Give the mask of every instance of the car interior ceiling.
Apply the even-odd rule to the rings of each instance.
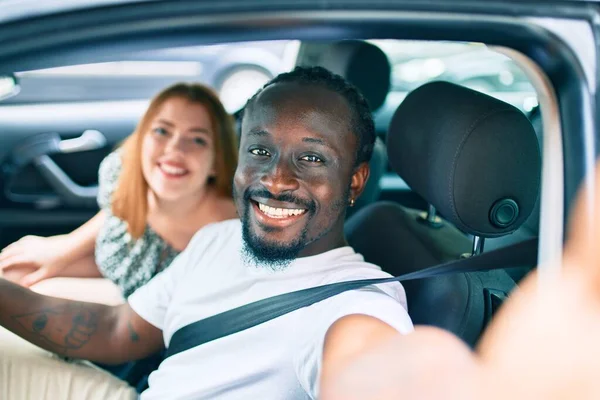
[[[462,125],[472,123],[486,111],[506,105],[485,95],[475,96],[471,90],[456,86],[434,85],[412,91],[412,103],[402,102],[386,132],[379,132],[370,164],[371,172],[367,187],[354,208],[349,210],[346,229],[349,242],[371,262],[396,275],[462,257],[473,251],[473,238],[486,239],[482,250],[486,251],[537,236],[539,221],[539,198],[541,121],[539,111],[531,113],[532,122],[525,120],[520,112],[508,113],[484,128],[480,137],[471,136],[464,144],[459,137],[457,119]],[[439,326],[457,334],[469,344],[473,346],[492,314],[527,271],[508,270],[457,274],[405,283],[410,313],[414,322]],[[390,90],[391,62],[380,48],[366,41],[346,40],[332,43],[304,44],[297,65],[321,65],[345,77],[363,92],[375,114],[380,111]],[[15,154],[27,143],[14,139],[11,153],[3,157],[3,188],[5,193],[15,192],[25,194],[43,189],[48,194],[45,204],[52,205],[52,188],[32,164],[18,165]],[[107,120],[100,114],[87,119],[86,115],[69,119],[62,128],[54,127],[62,136],[73,137],[81,133],[81,126],[93,127],[108,135],[110,143],[114,145],[122,127],[133,130],[134,122],[130,116],[116,114],[114,121]],[[112,148],[107,146],[93,151],[70,154],[55,154],[51,157],[80,186],[94,185],[96,171],[75,167],[94,158],[100,161]],[[5,245],[24,233],[52,234],[61,233],[84,216],[69,220],[70,213],[54,213],[55,224],[46,229],[30,225],[8,234],[3,229],[0,245]],[[445,172],[451,170],[450,154],[460,148],[466,166],[460,176],[477,194],[454,191],[460,183],[449,178]],[[409,185],[397,193],[383,193],[380,182],[388,170]],[[496,226],[490,220],[491,210],[482,205],[482,197],[502,211],[514,210],[514,219]],[[46,131],[49,117],[25,123],[19,137],[33,137]],[[504,157],[512,157],[517,153],[521,155],[520,168],[507,171]],[[459,204],[470,219],[468,223],[456,210]],[[507,132],[511,134],[511,139],[496,140]],[[81,215],[92,215],[87,209],[78,209]],[[458,111],[459,103],[470,106]],[[378,200],[391,198],[398,201],[382,202]],[[437,215],[426,215],[428,211],[437,210]],[[501,126],[514,128],[502,132]],[[472,182],[482,176],[487,180]],[[13,187],[6,187],[9,178]],[[435,153],[436,159],[426,158]],[[485,170],[484,175],[474,173]]]

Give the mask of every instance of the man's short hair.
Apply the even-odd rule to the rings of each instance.
[[[351,84],[339,75],[335,74],[324,68],[318,67],[297,67],[292,71],[278,75],[262,87],[253,97],[249,99],[244,109],[245,110],[253,104],[262,91],[268,87],[278,83],[299,83],[305,85],[311,85],[320,86],[339,94],[347,101],[350,111],[352,119],[349,124],[350,130],[357,135],[358,140],[358,144],[355,156],[355,165],[370,161],[376,136],[374,124],[371,112],[367,101],[357,88]]]

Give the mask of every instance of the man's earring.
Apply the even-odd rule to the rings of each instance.
[[[349,204],[350,207],[354,207],[355,203],[355,199],[353,198],[351,198]]]

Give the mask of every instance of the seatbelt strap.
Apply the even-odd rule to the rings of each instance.
[[[396,277],[348,281],[329,284],[291,292],[264,299],[229,310],[190,324],[179,329],[172,337],[166,353],[166,358],[195,347],[250,328],[266,322],[301,308],[309,306],[328,298],[347,291],[361,288],[370,285],[411,280],[456,273],[486,271],[497,269],[519,267],[530,267],[536,265],[537,259],[538,240],[535,238],[502,248],[470,257],[452,261]]]

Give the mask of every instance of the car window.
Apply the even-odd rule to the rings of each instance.
[[[21,90],[19,94],[3,102],[7,104],[101,101],[108,100],[143,100],[148,99],[168,85],[181,81],[190,81],[201,82],[213,88],[219,95],[228,111],[233,112],[241,108],[247,99],[259,88],[276,75],[291,68],[294,64],[299,43],[292,41],[263,41],[174,48],[129,54],[119,61],[68,66],[15,73],[20,82]]]
[[[20,94],[1,102],[7,104],[131,100],[146,100],[170,84],[181,81],[191,81],[202,82],[215,89],[230,113],[241,109],[249,97],[270,79],[280,73],[290,70],[294,66],[300,45],[299,41],[262,41],[173,48],[129,54],[120,61],[67,66],[15,73],[20,82]],[[429,81],[442,80],[453,82],[491,95],[514,105],[525,112],[531,111],[537,104],[536,93],[525,74],[511,59],[490,49],[484,44],[436,41],[372,40],[387,54],[392,66],[391,89],[386,106],[395,108],[408,92]]]
[[[427,82],[434,80],[443,80],[462,85],[498,98],[515,106],[525,112],[529,112],[538,105],[536,93],[528,78],[512,59],[491,49],[480,43],[469,43],[434,41],[377,40],[372,42],[379,46],[387,54],[392,66],[392,92],[391,96],[400,97]]]

